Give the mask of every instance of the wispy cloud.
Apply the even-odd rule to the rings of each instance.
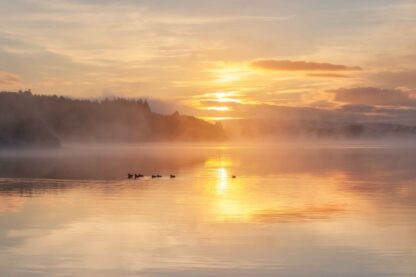
[[[255,104],[307,107],[317,107],[315,103],[324,103],[323,109],[346,104],[381,103],[406,107],[413,101],[407,90],[416,88],[414,42],[416,36],[414,15],[416,5],[405,0],[389,1],[280,1],[205,1],[183,0],[156,1],[140,0],[13,0],[0,2],[0,47],[0,71],[13,73],[37,93],[57,93],[81,97],[96,97],[107,91],[116,96],[138,97],[143,96],[164,100],[178,99],[194,108],[193,112],[198,115],[209,112],[228,113],[238,116],[261,114],[265,107],[252,112]],[[365,92],[371,96],[361,97],[344,93],[327,94],[328,89],[374,87],[389,89],[399,88],[399,100],[381,93]],[[18,86],[19,81],[3,74],[1,83],[4,88],[6,83]],[[230,106],[230,111],[203,110],[198,108]],[[172,111],[159,103],[160,110]],[[216,92],[234,92],[223,95]],[[390,100],[377,100],[379,96]]]
[[[20,77],[15,74],[7,72],[1,71],[0,72],[0,88],[14,88],[20,86],[21,86],[21,81]]]
[[[315,74],[315,73],[305,75],[308,77],[325,78],[342,78],[340,79],[347,78],[351,78],[351,76],[343,74],[325,73],[319,73]]]
[[[357,66],[352,66],[340,65],[328,63],[323,63],[303,61],[279,60],[259,60],[251,62],[251,65],[255,68],[274,71],[358,71],[363,69]]]

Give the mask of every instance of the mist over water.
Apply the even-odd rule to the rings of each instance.
[[[387,142],[345,142],[341,143],[232,144],[151,144],[107,146],[68,145],[55,150],[5,151],[0,152],[0,271],[1,276],[280,276],[412,276],[416,274],[415,260],[416,236],[416,190],[415,183],[416,145]],[[147,176],[139,180],[127,180],[127,173],[141,173]],[[152,173],[164,175],[159,179],[149,178]],[[175,174],[176,178],[170,179],[168,174]]]

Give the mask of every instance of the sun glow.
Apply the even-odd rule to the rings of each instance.
[[[192,105],[201,111],[207,111],[203,113],[198,117],[205,120],[214,121],[240,119],[240,117],[236,117],[234,113],[238,108],[238,104],[242,104],[244,102],[239,98],[244,97],[239,92],[233,91],[220,91],[214,92],[207,93],[194,97],[193,100]]]
[[[319,218],[335,217],[340,213],[344,213],[347,208],[343,201],[335,201],[334,195],[338,195],[337,184],[343,178],[335,175],[331,178],[333,186],[322,185],[322,178],[306,176],[296,176],[296,180],[300,179],[304,183],[308,186],[319,187],[319,193],[314,192],[314,200],[311,202],[309,193],[303,194],[298,194],[296,189],[285,185],[285,179],[277,184],[273,181],[274,186],[269,188],[281,197],[270,197],[269,193],[259,188],[270,180],[265,179],[260,182],[253,183],[251,177],[239,176],[232,178],[232,175],[236,173],[235,170],[241,166],[240,162],[232,159],[229,157],[220,155],[220,157],[207,160],[204,167],[211,172],[213,178],[206,183],[207,189],[212,206],[212,213],[216,221],[225,222],[249,222],[268,223],[294,221],[300,221]],[[292,202],[295,197],[296,201]]]
[[[198,117],[201,119],[208,121],[219,121],[234,120],[243,119],[240,117],[214,117],[216,116],[211,117],[207,116],[208,117]]]
[[[213,158],[215,159],[210,159],[205,162],[205,166],[206,168],[215,169],[217,170],[217,176],[221,176],[223,174],[219,174],[221,173],[225,170],[226,172],[226,168],[232,166],[233,164],[232,160],[229,158],[223,158],[217,159],[219,158]],[[222,146],[218,148],[221,150],[225,150],[229,147],[225,146]]]
[[[242,79],[247,75],[247,71],[241,68],[223,68],[215,70],[216,80],[215,78],[214,82],[219,83],[229,83],[238,81]]]
[[[212,100],[221,103],[241,103],[240,99],[235,98],[239,96],[239,93],[238,93],[234,91],[226,91],[224,92],[215,92],[207,95],[207,96],[212,98]]]
[[[207,110],[222,111],[230,111],[231,109],[229,107],[225,106],[213,106],[211,107],[207,107],[201,108]]]
[[[218,168],[217,174],[219,179],[217,185],[216,190],[219,195],[223,195],[225,194],[227,190],[229,185],[228,182],[228,173],[226,169],[224,168]]]

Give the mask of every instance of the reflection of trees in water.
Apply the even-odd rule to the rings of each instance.
[[[0,182],[0,195],[3,195],[5,197],[9,196],[28,197],[32,197],[39,194],[45,193],[52,194],[56,192],[65,190],[71,187],[77,186],[77,184],[63,181],[43,180],[25,180],[21,181],[17,180],[5,180]]]
[[[283,147],[235,148],[223,149],[219,158],[218,149],[182,148],[159,148],[155,147],[151,149],[130,147],[110,148],[78,148],[44,152],[27,153],[23,151],[19,153],[0,153],[0,178],[91,179],[125,179],[127,172],[149,174],[167,174],[200,166],[207,166],[218,161],[232,163],[232,168],[236,170],[239,175],[269,175],[292,174],[307,174],[320,176],[338,174],[344,175],[353,180],[392,181],[410,181],[416,179],[416,171],[412,169],[416,161],[416,149],[321,148],[300,148]]]
[[[210,149],[194,148],[162,148],[134,148],[122,147],[118,149],[98,148],[94,149],[88,148],[75,151],[70,149],[47,152],[28,153],[24,152],[4,154],[0,155],[0,178],[28,178],[82,180],[125,180],[127,172],[142,173],[146,175],[157,174],[166,175],[183,171],[189,171],[183,174],[199,174],[201,169],[206,173],[206,177],[210,179],[211,170],[223,166],[242,177],[249,176],[309,175],[324,178],[328,176],[340,176],[340,189],[364,195],[384,194],[387,198],[395,196],[395,200],[414,202],[415,190],[410,184],[416,179],[416,171],[412,168],[416,161],[416,149],[368,148],[305,148],[300,149],[286,147],[226,148],[222,149],[220,155],[217,148]],[[29,197],[34,191],[39,192],[43,189],[51,191],[62,189],[68,185],[64,182],[42,181],[42,187],[35,181],[29,181],[25,180],[11,185],[4,184],[0,185],[0,191],[3,195],[8,190]]]
[[[2,195],[2,190],[0,190],[0,212],[17,212],[21,209],[25,202],[25,199],[19,196],[6,195]]]
[[[106,150],[84,150],[77,149],[73,151],[69,150],[65,150],[51,153],[25,154],[8,154],[0,156],[0,177],[5,178],[34,178],[57,179],[85,179],[89,180],[93,179],[100,180],[125,179],[127,172],[141,173],[148,175],[156,173],[168,174],[203,164],[208,158],[207,153],[201,152],[161,150],[153,151],[144,151],[137,148],[130,149]]]

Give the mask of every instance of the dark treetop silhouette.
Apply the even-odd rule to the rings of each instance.
[[[70,99],[60,96],[52,96],[34,95],[29,91],[16,93],[6,92],[0,92],[0,146],[6,147],[35,146],[58,146],[62,141],[83,142],[100,142],[104,143],[115,142],[119,143],[130,142],[173,141],[209,141],[225,139],[225,132],[220,124],[211,124],[191,116],[180,115],[177,112],[171,115],[163,115],[152,112],[146,100],[118,99],[107,99],[100,101]]]

